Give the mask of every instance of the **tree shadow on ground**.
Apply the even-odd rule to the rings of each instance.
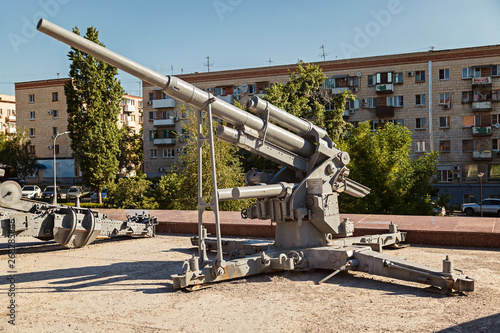
[[[443,333],[466,332],[500,332],[500,313],[497,314],[481,318],[454,326],[437,332],[438,333]]]

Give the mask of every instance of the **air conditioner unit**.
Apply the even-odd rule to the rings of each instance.
[[[361,99],[361,103],[366,103],[367,101],[367,99],[363,99],[365,98]]]
[[[454,172],[453,173],[453,178],[460,178],[461,176],[461,175],[460,171],[456,171]]]
[[[411,76],[410,77],[414,76],[415,73],[413,71],[409,71],[408,73],[407,71],[407,76]]]
[[[49,113],[47,114],[52,115],[53,111],[51,110],[47,112]]]
[[[153,101],[151,100],[149,101],[147,101],[147,105],[152,105],[153,103]]]
[[[208,92],[212,91],[212,88],[207,88],[206,91],[210,91]]]
[[[380,124],[384,124],[385,122],[385,120],[383,119],[379,119],[378,123]]]
[[[176,148],[176,152],[180,153],[182,150],[182,148]]]
[[[49,144],[48,149],[52,149],[55,147],[52,145],[50,145]]]
[[[174,121],[179,121],[179,117],[174,117]]]
[[[159,168],[159,172],[162,172],[163,170],[163,168]]]
[[[356,110],[353,109],[349,110],[350,115],[351,114],[354,114],[356,112],[354,111]]]
[[[451,105],[449,104],[444,104],[443,106],[443,110],[444,108],[446,110],[451,108]]]
[[[356,88],[355,86],[352,90],[353,92],[357,92],[358,90],[357,86]]]
[[[500,124],[498,123],[494,124],[493,123],[492,127],[499,128],[500,128]]]
[[[456,171],[460,171],[461,169],[461,165],[460,164],[456,164],[453,166],[453,170]]]

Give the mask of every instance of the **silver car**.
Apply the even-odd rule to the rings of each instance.
[[[493,215],[500,216],[500,199],[493,198],[489,198],[482,201],[482,207],[483,215]],[[479,215],[481,211],[481,205],[477,203],[468,203],[461,205],[461,211],[468,216]]]

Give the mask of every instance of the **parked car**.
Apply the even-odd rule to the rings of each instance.
[[[42,193],[41,197],[44,198],[49,198],[53,197],[54,193],[54,186],[47,186],[43,192]],[[57,198],[60,199],[61,199],[61,189],[58,185],[56,188],[57,192]]]
[[[482,207],[483,215],[493,215],[500,216],[500,199],[493,198],[489,198],[482,201]],[[481,211],[481,205],[478,203],[467,203],[461,205],[461,211],[468,216],[479,215]]]
[[[92,200],[97,200],[98,198],[98,191],[96,190],[92,192],[91,197]],[[107,190],[109,189],[105,188],[101,191],[101,198],[103,199],[107,197]]]
[[[22,189],[22,197],[27,198],[38,198],[41,196],[42,192],[39,186],[35,185],[25,185]]]
[[[71,186],[66,195],[66,197],[68,200],[73,199],[73,200],[77,198],[77,197],[81,197],[83,192],[82,188],[79,186]]]

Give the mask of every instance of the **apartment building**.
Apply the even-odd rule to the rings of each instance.
[[[434,150],[440,151],[437,180],[440,193],[451,193],[453,203],[479,201],[481,186],[484,197],[500,196],[500,45],[380,56],[351,59],[317,62],[328,78],[323,88],[332,95],[347,89],[356,94],[356,100],[350,103],[344,115],[345,119],[356,126],[359,122],[370,121],[373,129],[382,127],[389,122],[400,123],[411,130],[413,139],[412,158]],[[143,94],[147,101],[144,110],[148,117],[144,124],[145,172],[152,177],[168,172],[183,142],[176,142],[172,134],[180,130],[182,117],[179,113],[180,102],[173,100],[151,85],[143,82]],[[265,89],[275,82],[287,83],[289,71],[295,71],[296,64],[291,65],[180,75],[182,79],[231,103],[236,99],[243,105],[252,95],[264,93]]]
[[[41,182],[46,178],[52,179],[54,172],[53,158],[56,154],[56,173],[61,182],[72,183],[80,174],[78,169],[75,165],[70,146],[70,140],[68,135],[59,135],[54,141],[56,134],[66,132],[68,118],[64,86],[69,78],[24,82],[15,83],[17,119],[18,129],[27,131],[31,141],[31,152],[37,156],[39,162],[42,166],[36,176]],[[125,126],[139,133],[142,126],[142,98],[125,94],[120,104],[122,110],[117,121],[120,126]]]
[[[0,132],[10,134],[16,133],[16,121],[15,100],[15,96],[9,95],[0,94]]]

